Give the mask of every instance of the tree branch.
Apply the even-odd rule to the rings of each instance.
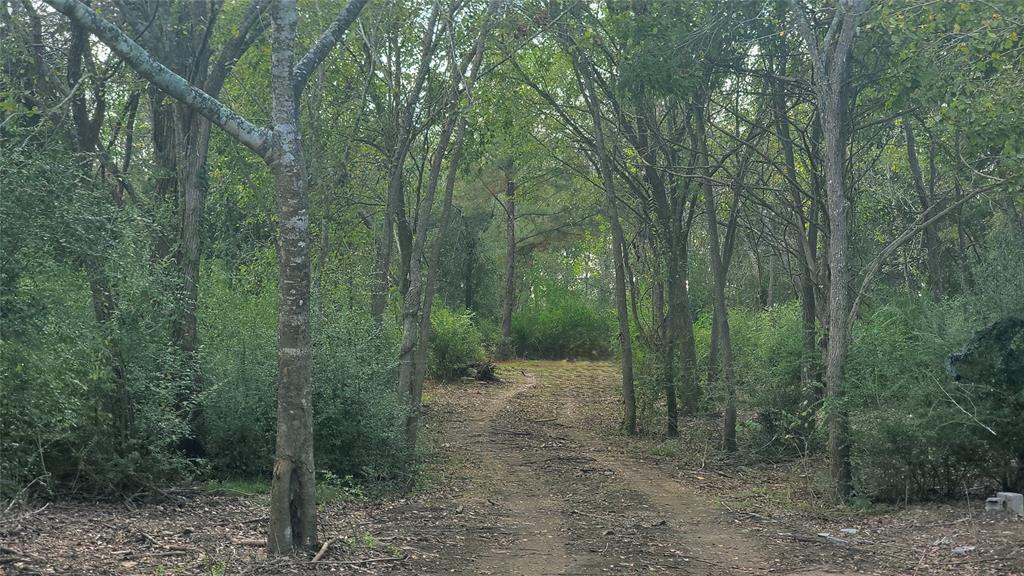
[[[855,318],[861,302],[866,291],[883,264],[893,252],[915,237],[917,233],[934,224],[968,201],[984,193],[1003,185],[1002,181],[982,188],[964,196],[929,218],[922,217],[922,220],[912,225],[880,251],[867,268],[863,281],[851,308],[850,318]]]
[[[310,75],[323,61],[337,43],[341,41],[347,30],[356,19],[368,0],[349,0],[347,5],[330,25],[319,37],[315,43],[294,68],[294,89],[297,94],[301,94]]]
[[[228,75],[241,57],[257,39],[266,27],[266,20],[261,17],[270,4],[270,0],[253,0],[247,9],[238,27],[238,31],[227,43],[220,52],[207,80],[205,86],[206,91],[213,97],[217,98]]]
[[[158,61],[118,27],[100,16],[78,0],[45,0],[45,2],[93,34],[119,56],[141,76],[158,88],[198,112],[238,141],[262,157],[268,153],[271,134],[269,130],[256,126],[215,98],[192,85]]]

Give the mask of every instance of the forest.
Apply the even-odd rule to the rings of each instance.
[[[1014,509],[1024,486],[1024,2],[1006,0],[0,0],[0,573],[165,574],[463,573],[468,574],[1024,574],[1024,532]],[[1008,512],[986,512],[986,499],[996,495]]]

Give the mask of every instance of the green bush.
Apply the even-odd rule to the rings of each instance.
[[[738,439],[743,447],[742,452],[759,459],[776,460],[805,454],[816,440],[811,437],[818,390],[803,389],[800,379],[801,338],[801,310],[798,302],[792,301],[764,310],[754,310],[738,307],[729,310],[730,331],[739,408],[755,412],[753,417],[739,423]],[[704,391],[703,402],[705,409],[715,411],[725,404],[726,392],[721,377],[712,387],[707,383],[708,362],[711,334],[711,309],[695,322],[694,329],[698,352],[698,376],[703,382]]]
[[[174,406],[185,373],[181,355],[170,341],[171,321],[175,316],[174,281],[162,267],[149,263],[153,252],[150,227],[130,209],[116,209],[107,189],[74,180],[80,162],[56,139],[20,146],[6,146],[34,135],[35,131],[6,140],[0,148],[0,223],[0,377],[0,496],[7,497],[30,485],[35,492],[75,492],[81,494],[124,494],[152,484],[187,478],[191,467],[175,450],[184,429]],[[96,316],[87,268],[108,285],[112,317],[101,326]]]
[[[432,333],[429,363],[429,372],[433,378],[444,380],[453,380],[463,375],[469,365],[474,362],[482,361],[485,357],[481,334],[473,322],[473,315],[470,311],[455,312],[443,307],[434,308],[431,318]]]
[[[604,359],[612,357],[615,349],[614,340],[616,336],[614,311],[597,307],[578,292],[554,285],[546,286],[535,286],[534,297],[513,316],[512,329],[514,350],[517,355],[524,358],[563,359]]]
[[[107,328],[102,330],[94,316],[85,275],[57,262],[36,261],[33,271],[20,274],[17,288],[8,297],[32,304],[32,310],[0,342],[0,379],[3,383],[3,400],[0,404],[0,493],[8,495],[33,482],[33,489],[90,494],[126,493],[146,486],[179,480],[189,476],[190,466],[177,452],[176,445],[185,430],[175,410],[175,397],[182,384],[183,364],[179,351],[168,341],[174,302],[167,298],[158,278],[146,274],[140,265],[107,269],[117,281],[115,288],[116,315]],[[145,257],[127,244],[117,247],[122,263],[145,262]],[[113,372],[111,351],[116,349],[124,372],[120,381]]]
[[[379,489],[393,483],[405,486],[409,481],[411,455],[398,422],[402,421],[405,409],[398,398],[395,383],[398,378],[397,341],[383,333],[368,317],[341,306],[334,307],[324,306],[315,317],[314,332],[315,361],[314,366],[314,442],[318,469],[329,471],[339,478],[352,477],[377,484],[372,488]]]
[[[276,286],[271,277],[273,268],[266,265],[274,255],[269,252],[250,268],[233,276],[214,262],[204,267],[201,317],[204,342],[202,359],[207,386],[202,399],[204,419],[202,439],[209,452],[214,474],[222,478],[264,476],[270,473],[273,458],[276,412]],[[313,308],[314,384],[314,443],[317,468],[337,476],[384,482],[403,479],[409,456],[398,428],[402,412],[396,394],[397,371],[395,342],[379,332],[370,320],[345,308],[324,303]]]
[[[924,297],[898,299],[877,309],[856,328],[848,372],[848,404],[853,435],[853,453],[859,493],[869,498],[891,501],[909,499],[956,497],[977,483],[1008,486],[1021,482],[1011,464],[1024,453],[1024,438],[1019,429],[1019,410],[1024,404],[1024,388],[1008,389],[1006,382],[951,382],[945,368],[948,355],[962,348],[978,326],[978,321],[965,314],[963,303],[953,300],[939,305]]]
[[[636,398],[637,418],[638,431],[643,434],[663,434],[666,427],[666,416],[664,384],[665,380],[664,367],[657,362],[654,355],[638,340],[634,345],[634,389]]]

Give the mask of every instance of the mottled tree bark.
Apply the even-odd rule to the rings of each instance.
[[[845,0],[839,3],[824,41],[820,43],[811,28],[802,6],[795,0],[793,4],[802,37],[810,53],[814,74],[814,85],[824,138],[824,156],[829,234],[828,251],[830,270],[829,303],[829,335],[825,380],[828,402],[829,448],[832,475],[839,498],[845,499],[852,493],[848,416],[844,401],[847,360],[851,326],[849,276],[849,233],[850,199],[844,183],[847,137],[844,128],[844,91],[848,80],[849,65],[857,24],[867,7],[869,0]]]
[[[271,77],[273,137],[271,151],[267,157],[274,179],[277,196],[279,230],[278,251],[280,294],[278,318],[278,393],[276,445],[272,487],[268,547],[271,553],[284,554],[313,547],[317,544],[315,474],[313,454],[313,414],[311,376],[312,364],[312,347],[310,333],[310,283],[308,191],[301,139],[293,68],[297,17],[295,0],[276,0],[272,8],[272,54]]]

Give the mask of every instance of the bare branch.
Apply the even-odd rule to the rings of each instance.
[[[368,0],[350,0],[346,6],[332,23],[320,36],[314,44],[294,68],[294,87],[296,94],[301,94],[312,72],[320,65],[330,52],[341,40],[350,26],[356,19]]]
[[[78,0],[44,0],[48,4],[74,21],[93,34],[119,56],[141,76],[158,88],[198,112],[238,141],[262,157],[268,154],[271,133],[267,129],[256,126],[221,102],[188,82],[162,64],[115,25],[100,16],[90,8]]]

